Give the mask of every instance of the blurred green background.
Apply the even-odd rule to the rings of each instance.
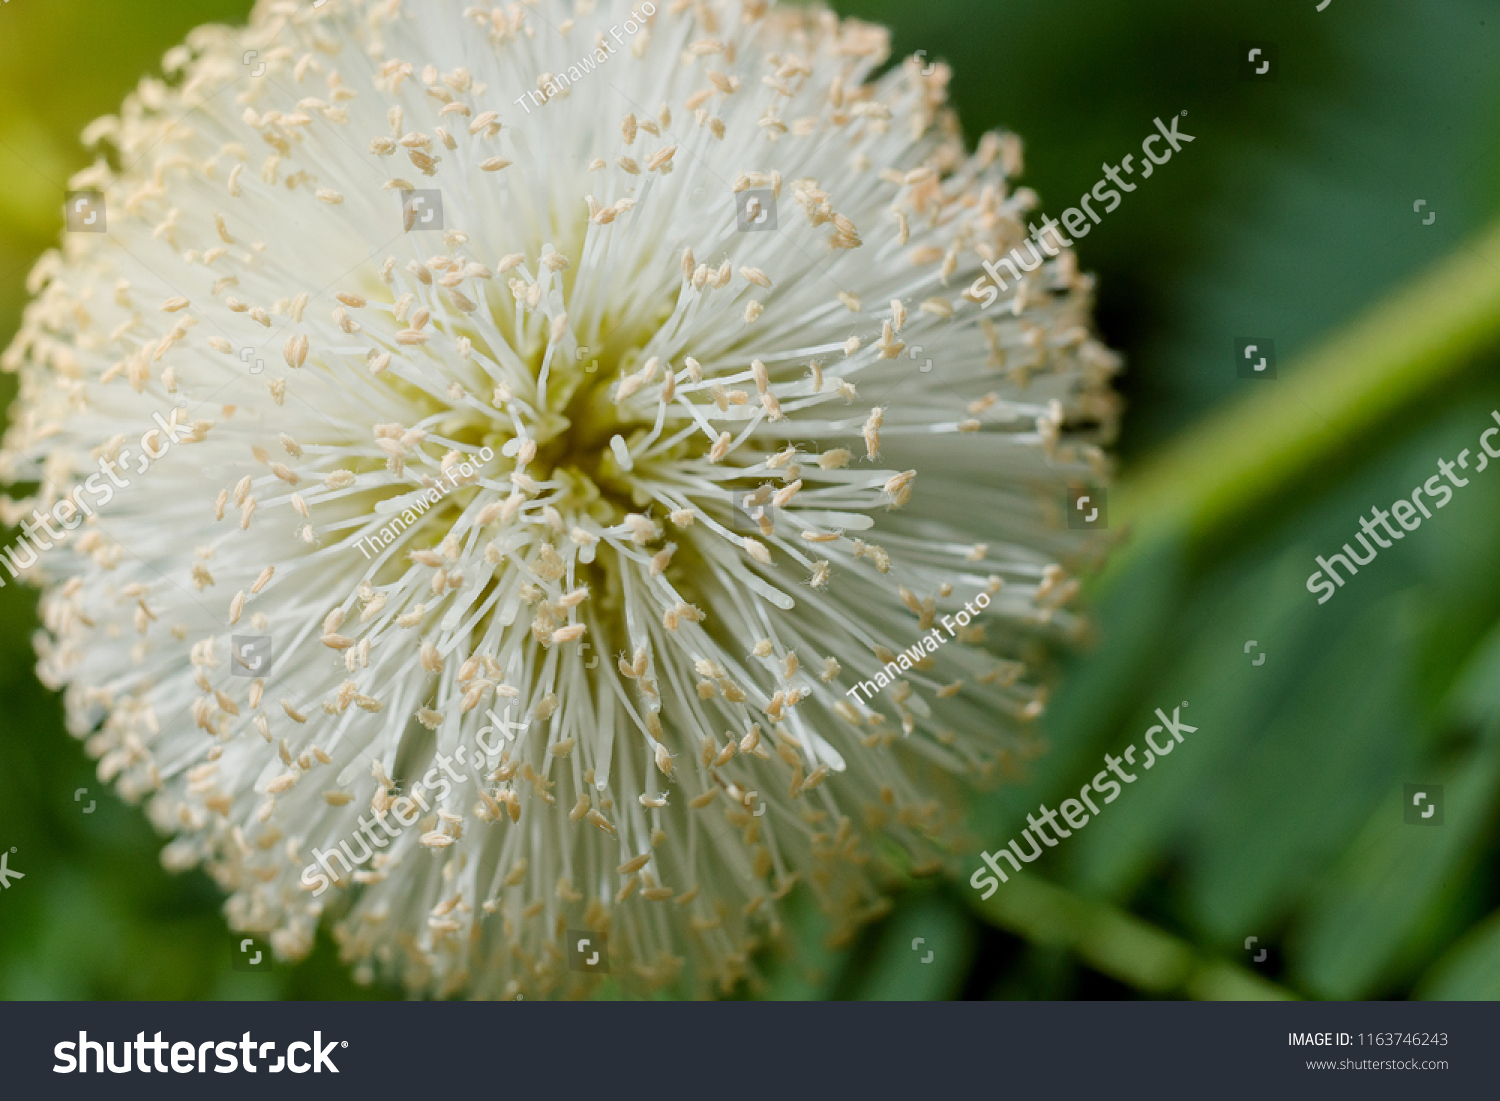
[[[950,61],[955,101],[970,135],[999,125],[1025,138],[1028,183],[1056,215],[1149,133],[1153,118],[1188,112],[1180,128],[1197,138],[1076,247],[1083,267],[1099,275],[1099,327],[1129,362],[1120,384],[1129,402],[1109,520],[1134,534],[1093,588],[1097,642],[1065,663],[1043,730],[1051,751],[972,807],[973,840],[992,851],[1018,832],[1025,812],[1063,798],[1155,720],[1185,700],[1197,734],[1086,829],[984,902],[961,880],[904,889],[892,914],[845,953],[825,952],[818,917],[799,911],[789,952],[764,961],[767,983],[746,995],[789,998],[1500,997],[1500,885],[1496,877],[1500,763],[1500,494],[1487,474],[1322,606],[1302,588],[1313,561],[1352,537],[1360,516],[1399,497],[1475,441],[1500,403],[1500,126],[1500,14],[1491,0],[1335,0],[1320,14],[1315,1],[1071,0],[839,0],[839,11],[893,26],[897,50]],[[104,789],[31,670],[35,594],[0,588],[0,844],[27,879],[0,893],[0,998],[332,998],[394,994],[353,985],[326,939],[306,964],[262,974],[235,972],[216,890],[203,875],[168,876],[145,818]],[[57,238],[65,179],[86,162],[76,139],[197,23],[243,19],[249,0],[14,0],[0,7],[0,345],[15,331],[29,266]],[[1447,805],[1440,828],[1402,824],[1403,784],[1444,784]],[[1279,378],[1244,381],[1234,373],[1235,337],[1274,338]],[[1247,46],[1275,46],[1274,80],[1241,76]]]

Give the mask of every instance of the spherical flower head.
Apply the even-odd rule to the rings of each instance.
[[[32,517],[3,564],[43,586],[39,675],[65,691],[69,726],[125,797],[145,800],[172,869],[203,864],[224,888],[232,926],[266,934],[282,959],[304,956],[324,914],[358,976],[393,975],[419,993],[497,997],[585,994],[598,980],[568,931],[597,936],[613,975],[639,987],[724,991],[752,973],[751,952],[782,933],[789,892],[806,892],[830,914],[836,940],[883,911],[887,878],[941,870],[963,807],[954,778],[984,779],[1035,748],[1039,660],[1081,626],[1067,606],[1100,537],[1065,522],[1068,487],[1101,484],[1117,407],[1107,384],[1119,361],[1089,335],[1090,284],[1054,237],[1041,263],[1004,288],[984,287],[982,267],[1028,237],[1016,139],[991,133],[969,154],[945,100],[948,68],[909,62],[881,74],[890,44],[884,29],[757,0],[550,0],[480,9],[452,0],[263,1],[246,29],[200,28],[125,105],[86,131],[102,158],[70,184],[105,214],[39,263],[21,333],[2,361],[22,383],[0,464],[29,496],[5,503],[6,522]]]

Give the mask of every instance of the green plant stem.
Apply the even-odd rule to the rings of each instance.
[[[1405,404],[1464,370],[1478,353],[1500,342],[1500,226],[1498,222],[1316,349],[1250,397],[1211,414],[1127,478],[1113,495],[1118,515],[1131,527],[1133,547],[1116,554],[1108,575],[1113,579],[1146,547],[1170,531],[1198,538],[1285,488],[1348,441],[1371,430]]]
[[[1014,873],[988,901],[981,902],[970,888],[961,888],[976,913],[985,921],[1038,945],[1067,950],[1096,970],[1147,994],[1207,1000],[1291,1000],[1298,996],[1238,965],[1199,954],[1191,945],[1116,907],[1080,896],[1028,873]]]

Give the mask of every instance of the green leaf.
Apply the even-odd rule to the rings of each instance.
[[[1382,983],[1399,977],[1399,969],[1410,966],[1419,948],[1440,948],[1440,944],[1418,945],[1429,911],[1451,907],[1453,895],[1462,893],[1466,872],[1476,858],[1475,843],[1492,822],[1495,790],[1500,786],[1500,747],[1488,745],[1445,769],[1426,768],[1409,782],[1444,784],[1444,822],[1438,826],[1406,824],[1403,819],[1403,791],[1396,789],[1382,802],[1351,849],[1308,908],[1302,926],[1293,933],[1295,970],[1308,987],[1326,998],[1354,998],[1378,995]]]
[[[1443,956],[1418,983],[1416,997],[1433,1000],[1500,1000],[1500,911],[1474,929]]]

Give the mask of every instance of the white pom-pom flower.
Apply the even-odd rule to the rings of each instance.
[[[584,992],[595,979],[569,964],[568,929],[601,933],[613,974],[638,985],[725,990],[752,972],[750,952],[782,931],[787,893],[809,891],[843,936],[883,910],[882,869],[938,870],[960,813],[948,777],[982,778],[1035,747],[1025,728],[1042,706],[1034,663],[1080,625],[1066,607],[1093,537],[1062,520],[1066,487],[1100,482],[1116,408],[1107,382],[1118,360],[1088,334],[1090,286],[1065,249],[996,298],[972,287],[981,267],[1027,236],[1016,139],[991,134],[969,155],[945,102],[947,67],[907,63],[884,72],[886,31],[760,0],[538,2],[479,9],[451,0],[271,0],[242,29],[200,28],[125,105],[86,133],[110,153],[73,181],[80,224],[37,268],[21,334],[3,360],[23,381],[2,461],[9,480],[35,485],[3,518],[33,517],[4,564],[44,587],[40,675],[65,690],[69,725],[126,798],[146,800],[171,868],[203,864],[227,892],[230,924],[267,934],[283,959],[305,955],[324,912],[358,975],[384,971],[421,993],[508,997]]]

